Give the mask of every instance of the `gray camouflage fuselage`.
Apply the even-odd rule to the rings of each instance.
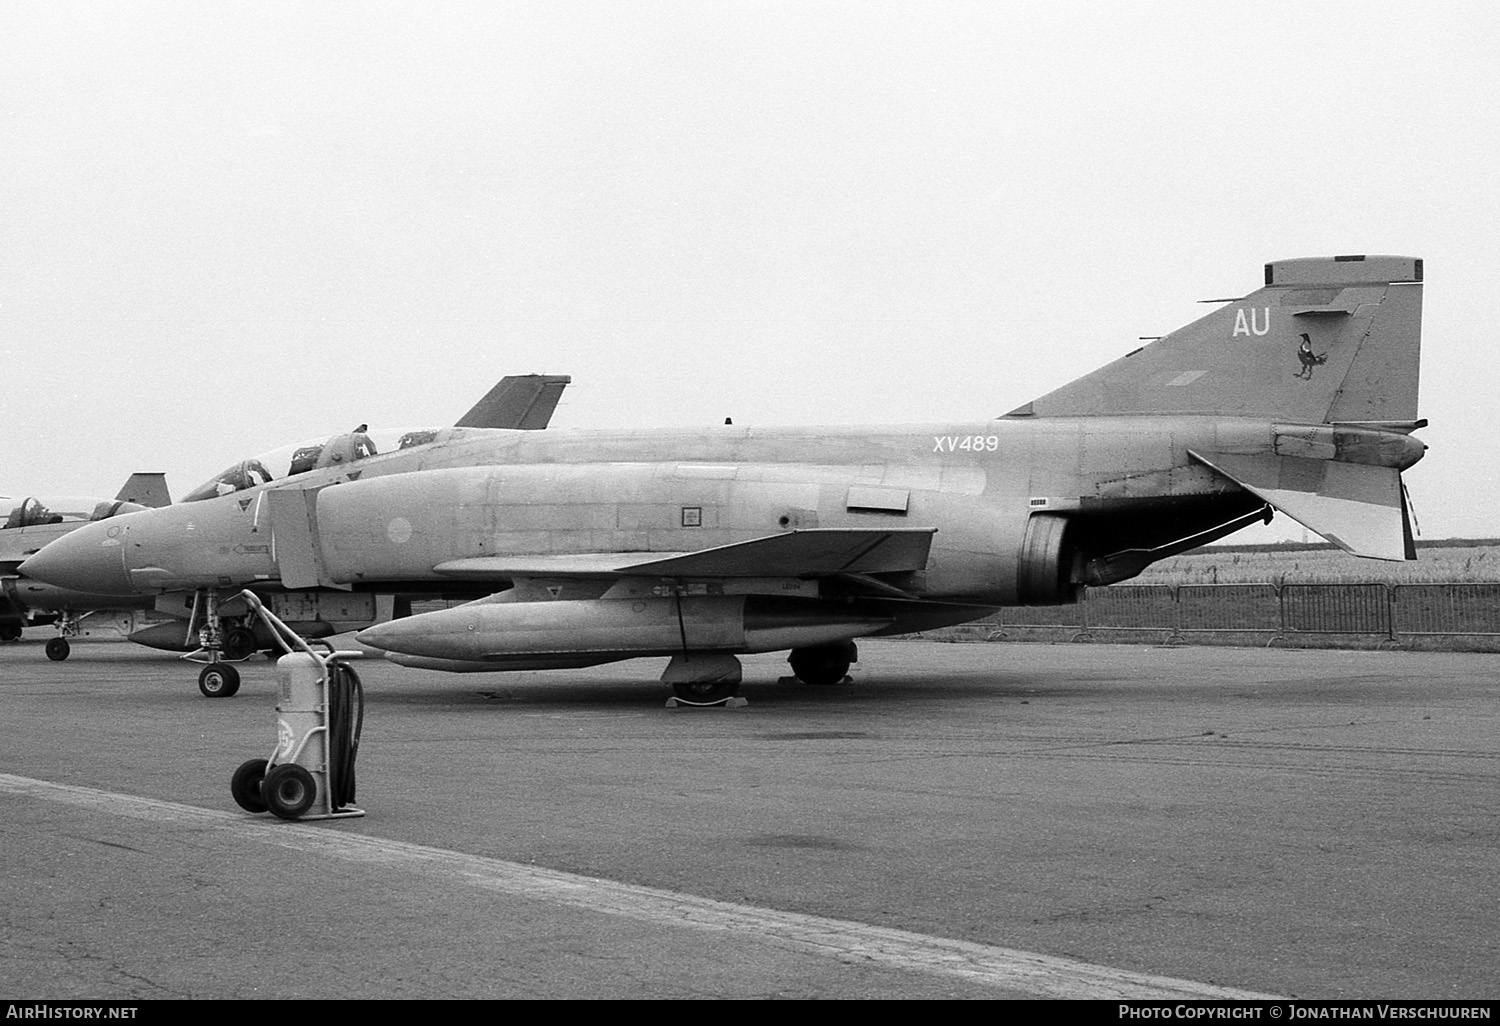
[[[1026,593],[1022,546],[1028,522],[1039,511],[1069,514],[1077,550],[1093,558],[1126,549],[1150,549],[1259,507],[1261,501],[1190,455],[1189,451],[1292,454],[1323,444],[1350,462],[1405,468],[1421,456],[1421,443],[1394,432],[1274,424],[1245,418],[1120,416],[1105,418],[1012,419],[890,428],[748,429],[512,432],[454,429],[431,445],[370,458],[353,467],[304,475],[281,486],[313,495],[323,585],[442,584],[453,580],[432,568],[443,562],[472,556],[691,551],[798,528],[893,525],[936,528],[931,560],[903,589],[928,600],[994,605],[1066,599]],[[263,496],[274,484],[92,528],[70,536],[67,546],[112,549],[104,577],[93,582],[121,594],[238,586],[280,580],[273,519]]]

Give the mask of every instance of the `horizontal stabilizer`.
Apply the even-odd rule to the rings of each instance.
[[[1261,498],[1280,511],[1349,553],[1359,556],[1389,560],[1415,559],[1415,552],[1405,508],[1399,471],[1395,468],[1291,456],[1230,454],[1191,451],[1191,455]]]
[[[688,553],[616,553],[478,557],[444,562],[433,569],[443,575],[468,578],[661,576],[666,577],[820,577],[854,573],[865,574],[905,572],[925,569],[934,531],[930,529],[875,530],[871,529],[811,529],[793,531]]]

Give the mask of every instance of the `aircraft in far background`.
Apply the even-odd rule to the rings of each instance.
[[[138,473],[131,476],[114,499],[82,496],[30,496],[18,499],[0,498],[0,642],[20,640],[24,627],[56,624],[60,634],[47,642],[46,653],[53,660],[65,659],[70,651],[69,638],[78,636],[85,617],[102,613],[127,613],[154,608],[152,601],[71,590],[33,580],[17,573],[20,564],[49,542],[85,524],[141,510],[169,505],[171,501],[163,473]]]

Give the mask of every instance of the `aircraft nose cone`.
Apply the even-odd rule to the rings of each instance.
[[[82,592],[111,595],[132,595],[136,593],[124,562],[123,527],[105,521],[86,525],[56,539],[20,564],[19,571],[26,576],[47,584]]]

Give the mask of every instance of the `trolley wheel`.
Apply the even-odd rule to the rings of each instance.
[[[235,801],[241,808],[253,813],[264,813],[269,809],[262,795],[262,787],[268,764],[266,759],[252,759],[239,766],[232,777],[231,786],[231,793]]]
[[[254,654],[257,649],[257,642],[253,631],[242,626],[236,626],[228,629],[224,634],[222,642],[222,654],[223,658],[236,661],[244,659]]]
[[[710,704],[726,700],[737,693],[740,682],[717,682],[693,682],[675,683],[670,686],[678,699],[695,704]]]
[[[267,772],[261,785],[261,795],[269,811],[283,819],[294,820],[300,817],[311,808],[316,796],[316,783],[311,773],[301,766],[294,763],[276,765]]]
[[[238,672],[233,666],[222,663],[209,663],[200,673],[198,684],[203,695],[211,698],[232,696],[238,691],[240,684],[240,677]]]
[[[45,646],[45,651],[48,658],[54,661],[61,661],[66,659],[70,653],[70,645],[66,638],[56,637],[48,640]]]

